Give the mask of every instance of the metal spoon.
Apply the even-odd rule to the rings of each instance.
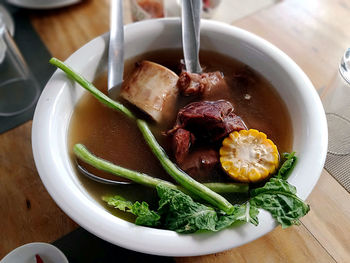
[[[192,73],[201,73],[202,69],[199,62],[199,57],[200,35],[200,16],[202,8],[202,0],[182,0],[182,36],[183,48],[186,70]]]
[[[121,86],[123,80],[124,60],[124,39],[123,16],[123,11],[122,0],[111,0],[110,21],[110,38],[109,42],[108,65],[108,93],[110,98],[115,99],[118,93]],[[88,171],[82,166],[77,162],[76,163],[77,167],[80,172],[88,178],[100,183],[108,184],[113,185],[130,184],[133,182],[117,181],[111,180],[103,178],[93,174]]]
[[[108,65],[108,93],[110,98],[115,99],[121,86],[123,80],[124,60],[124,39],[123,16],[123,9],[122,0],[111,0],[110,21],[110,38],[109,42]]]
[[[112,185],[122,185],[133,184],[133,182],[123,181],[117,181],[103,178],[96,175],[87,171],[87,169],[82,166],[77,162],[76,161],[76,165],[79,171],[80,172],[85,176],[88,178],[93,180],[97,182]]]

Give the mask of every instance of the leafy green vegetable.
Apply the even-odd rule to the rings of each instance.
[[[296,155],[295,157],[295,152],[291,152],[293,153],[284,153],[283,156],[286,159],[280,168],[276,176],[278,178],[282,179],[287,180],[287,179],[294,167],[296,163],[297,159]]]
[[[255,207],[264,209],[270,212],[273,217],[282,225],[282,229],[288,227],[292,225],[299,225],[300,223],[299,219],[308,213],[310,209],[308,205],[303,202],[300,198],[296,196],[296,188],[283,179],[277,178],[272,178],[262,187],[258,188],[251,191],[250,205]]]
[[[103,196],[102,199],[103,201],[107,202],[108,205],[125,212],[131,212],[133,204],[131,201],[128,201],[124,198],[120,196],[116,195],[117,196]]]
[[[137,217],[135,223],[139,225],[150,226],[158,226],[162,222],[160,227],[182,233],[191,233],[202,230],[217,231],[228,227],[237,222],[250,222],[257,225],[258,221],[257,219],[258,209],[252,206],[248,203],[240,206],[234,206],[234,214],[228,215],[221,210],[217,210],[213,208],[194,201],[190,196],[176,189],[170,188],[166,185],[161,184],[157,186],[157,192],[160,199],[159,204],[158,212],[150,211],[147,202],[138,202],[132,203],[119,196],[109,197],[103,197],[103,199],[109,205],[126,212],[134,213]]]
[[[256,223],[258,211],[255,207],[251,208],[249,204],[234,207],[233,213],[229,215],[224,212],[202,204],[197,202],[193,201],[191,197],[177,190],[168,187],[164,185],[157,185],[157,192],[160,198],[158,211],[164,220],[164,225],[166,229],[173,230],[182,233],[192,233],[201,230],[217,231],[230,226],[234,223],[239,221]]]
[[[258,220],[257,215],[259,214],[259,210],[255,207],[251,206],[249,202],[246,203],[246,204],[235,206],[235,210],[233,214],[231,215],[227,215],[219,211],[218,214],[218,221],[216,224],[216,231],[218,231],[228,227],[232,225],[233,223],[238,222],[249,222],[256,226],[258,225]]]
[[[141,205],[138,201],[134,204],[120,197],[109,198],[104,200],[116,208],[125,211],[134,213],[137,217],[135,223],[140,225],[151,226],[156,226],[182,233],[193,233],[201,230],[216,231],[226,228],[237,222],[249,222],[258,226],[258,208],[264,209],[270,212],[273,217],[285,228],[292,225],[299,225],[301,217],[307,214],[310,209],[296,194],[296,188],[288,183],[284,178],[290,173],[294,166],[296,161],[295,152],[285,156],[287,159],[278,173],[277,177],[273,177],[262,187],[254,189],[250,192],[251,198],[246,204],[233,206],[234,208],[230,215],[221,210],[216,209],[194,201],[191,197],[184,193],[165,184],[157,184],[156,189],[160,199],[157,213],[149,210],[147,203],[143,202]]]
[[[165,219],[164,225],[166,229],[173,230],[182,233],[190,233],[195,232],[198,230],[205,230],[216,231],[216,223],[218,219],[216,211],[212,208],[199,203],[193,201],[191,197],[179,191],[168,188],[160,184],[157,188],[157,193],[160,198],[158,211]]]
[[[197,202],[193,201],[191,197],[177,190],[168,187],[164,185],[157,185],[157,192],[160,198],[158,211],[164,220],[164,226],[166,229],[173,230],[180,233],[192,233],[201,230],[217,231],[226,228],[239,221],[257,223],[257,218],[258,210],[254,206],[251,210],[250,204],[238,206],[234,206],[234,210],[232,214],[228,215],[224,212],[202,204]]]
[[[145,202],[139,203],[141,202],[135,202],[134,204],[130,201],[125,200],[123,197],[119,196],[104,196],[102,199],[109,205],[119,210],[131,213],[137,216],[136,221],[135,219],[135,224],[140,225],[154,227],[159,225],[160,223],[160,216],[155,212],[149,209],[149,205]]]
[[[155,212],[149,209],[149,207],[147,203],[146,202],[138,203],[140,202],[135,202],[132,208],[132,211],[137,217],[135,221],[135,224],[139,225],[148,226],[156,226],[160,224],[160,215]]]

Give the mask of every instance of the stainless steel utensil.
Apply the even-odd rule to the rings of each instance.
[[[200,32],[200,16],[202,8],[202,0],[182,0],[182,34],[183,50],[186,68],[186,70],[192,73],[201,73],[202,71],[199,61]]]
[[[117,181],[103,178],[98,176],[94,174],[89,172],[87,169],[82,166],[77,162],[76,163],[77,167],[79,171],[80,172],[85,176],[88,178],[93,180],[97,182],[112,185],[124,185],[131,184],[134,182],[122,181]]]
[[[123,16],[123,9],[122,0],[111,0],[110,23],[110,38],[109,42],[108,65],[108,93],[110,98],[116,99],[117,94],[120,89],[123,79],[124,61],[124,39]]]
[[[123,9],[122,0],[111,0],[110,23],[110,38],[109,42],[108,65],[108,93],[110,98],[115,99],[118,93],[121,86],[123,80],[124,60],[124,39],[123,16]],[[78,170],[85,176],[95,181],[100,183],[116,185],[126,184],[130,184],[133,182],[117,181],[111,180],[103,178],[93,174],[88,171],[82,166],[77,162],[76,162]]]

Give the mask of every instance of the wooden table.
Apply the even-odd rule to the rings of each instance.
[[[345,50],[350,44],[350,3],[345,0],[283,0],[278,3],[234,23],[234,25],[255,33],[273,43],[295,60],[311,79],[317,89],[327,86],[336,73],[339,60]],[[307,200],[311,207],[311,212],[302,219],[302,225],[283,230],[279,227],[258,240],[231,250],[207,256],[176,258],[176,262],[350,262],[350,195],[334,178],[324,171],[312,193]],[[35,168],[31,147],[31,121],[0,135],[0,258],[19,245],[36,241],[51,242],[79,227],[57,207],[43,186]],[[30,11],[32,23],[53,56],[64,60],[74,51],[88,41],[109,30],[109,0],[86,0],[81,4],[53,11]],[[125,1],[125,23],[131,22],[128,1]]]

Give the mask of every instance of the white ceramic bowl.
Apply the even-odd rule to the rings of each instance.
[[[267,233],[276,227],[276,223],[268,213],[260,211],[258,227],[248,224],[214,233],[181,235],[171,231],[154,229],[135,225],[112,215],[92,198],[79,181],[68,156],[67,133],[70,119],[76,103],[85,91],[66,77],[61,71],[56,71],[43,91],[35,112],[32,134],[33,149],[36,166],[43,182],[53,199],[73,220],[92,233],[112,243],[129,249],[152,254],[174,256],[184,256],[208,254],[229,249],[249,242]],[[299,67],[285,54],[267,41],[241,29],[217,22],[203,20],[201,26],[201,48],[217,51],[241,61],[258,71],[270,81],[285,102],[291,116],[294,134],[293,148],[298,154],[299,160],[289,180],[298,190],[298,195],[305,200],[318,180],[325,160],[327,145],[327,127],[323,108],[319,98],[311,82]],[[181,27],[178,19],[147,20],[125,26],[125,59],[148,51],[166,48],[181,48]],[[70,56],[66,62],[89,80],[93,80],[105,68],[107,60],[108,36],[104,35],[91,41]]]

